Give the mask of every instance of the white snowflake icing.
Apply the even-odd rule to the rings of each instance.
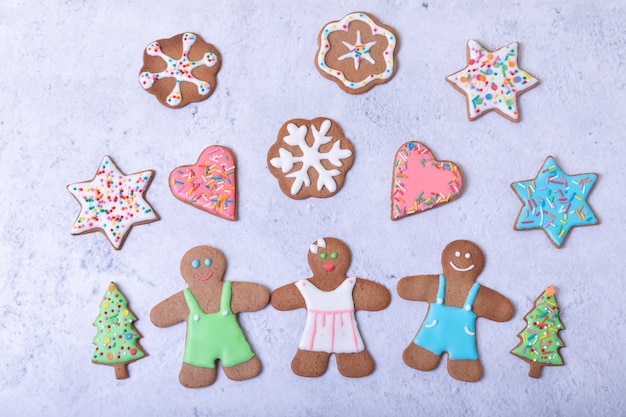
[[[340,148],[340,141],[336,142],[328,152],[320,152],[319,147],[332,141],[333,136],[326,136],[331,126],[331,120],[325,120],[318,131],[315,126],[311,125],[314,142],[312,146],[308,146],[306,142],[307,126],[298,126],[292,123],[286,125],[289,135],[283,138],[284,142],[292,146],[297,146],[302,152],[303,156],[295,156],[287,149],[279,148],[279,156],[270,160],[271,165],[281,169],[284,174],[291,171],[296,163],[302,163],[301,167],[285,177],[294,179],[290,192],[294,196],[300,191],[303,185],[310,186],[309,168],[313,168],[318,173],[317,190],[321,191],[324,186],[332,193],[338,189],[334,177],[342,173],[336,169],[327,169],[322,165],[322,161],[326,160],[336,167],[341,167],[341,160],[352,156],[352,150]]]

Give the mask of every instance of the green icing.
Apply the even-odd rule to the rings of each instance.
[[[215,313],[204,313],[190,289],[185,289],[183,293],[190,312],[187,321],[187,334],[183,362],[194,366],[206,368],[214,368],[216,360],[221,360],[223,367],[231,367],[252,359],[254,355],[231,309],[232,281],[225,281],[223,286],[220,303],[220,310]]]
[[[521,342],[510,352],[522,358],[545,365],[563,365],[563,361],[559,353],[559,349],[565,346],[558,334],[559,331],[565,329],[559,318],[559,306],[554,295],[554,288],[549,286],[535,302],[532,309],[525,317],[527,325],[518,335]]]
[[[128,301],[122,292],[111,281],[100,303],[100,311],[92,324],[97,328],[97,332],[92,342],[96,347],[92,357],[93,362],[105,364],[115,364],[129,362],[142,358],[146,355],[137,344],[140,336],[133,326],[133,322],[137,319],[128,307]]]

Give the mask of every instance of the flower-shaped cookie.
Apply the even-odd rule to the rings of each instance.
[[[173,37],[152,42],[145,49],[143,59],[144,63],[139,75],[140,84],[147,91],[155,96],[161,104],[171,108],[180,108],[190,103],[204,100],[211,95],[216,85],[216,77],[221,65],[221,58],[217,49],[197,35],[192,33],[184,33]]]
[[[345,16],[342,20],[330,22],[323,27],[318,37],[318,49],[316,57],[316,67],[323,76],[335,82],[345,91],[351,94],[359,94],[370,90],[373,86],[387,82],[393,77],[397,66],[395,59],[397,47],[397,37],[391,28],[382,25],[372,17],[362,12],[355,12]]]
[[[344,135],[340,127],[333,121],[327,118],[316,118],[312,120],[300,119],[293,119],[287,122],[281,127],[276,141],[268,151],[267,162],[271,173],[278,179],[281,190],[289,197],[297,200],[312,197],[322,198],[331,196],[339,191],[345,179],[345,175],[352,165],[354,158],[354,149],[352,144]]]

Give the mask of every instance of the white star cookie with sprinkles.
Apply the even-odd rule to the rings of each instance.
[[[318,36],[318,50],[316,56],[316,67],[322,76],[334,82],[347,93],[358,94],[366,92],[376,85],[389,81],[395,73],[397,66],[395,54],[397,50],[397,36],[390,27],[384,26],[371,16],[362,12],[355,12],[349,14],[339,21],[333,21],[325,25]]]
[[[152,180],[154,171],[149,170],[127,175],[121,172],[109,156],[105,156],[99,166],[95,176],[92,180],[68,185],[67,189],[82,206],[71,230],[71,234],[76,235],[98,231],[104,234],[117,251],[121,248],[131,228],[135,225],[149,223],[161,219],[145,199],[144,195]]]
[[[599,222],[587,201],[588,196],[597,179],[597,174],[589,173],[574,175],[567,175],[562,171],[553,157],[549,156],[546,160],[535,178],[512,183],[511,187],[523,204],[513,229],[518,230],[540,229],[544,231],[556,248],[561,247],[572,227],[593,225]]]
[[[171,108],[177,108],[182,107],[189,103],[204,100],[211,95],[216,84],[216,76],[221,64],[221,60],[218,50],[212,45],[207,43],[198,35],[191,33],[184,33],[169,39],[154,41],[147,46],[144,52],[144,64],[139,74],[139,80],[142,87],[156,97],[164,105]]]
[[[539,80],[520,68],[518,64],[518,43],[514,42],[494,51],[489,51],[476,41],[469,40],[467,46],[467,59],[468,63],[466,67],[446,77],[447,81],[460,92],[466,96],[468,120],[472,121],[491,111],[495,111],[504,117],[514,122],[519,122],[519,111],[517,101],[519,95],[538,85]]]

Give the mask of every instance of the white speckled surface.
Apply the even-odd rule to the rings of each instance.
[[[3,415],[122,415],[213,416],[342,415],[625,415],[623,389],[625,366],[624,197],[616,197],[626,186],[623,174],[626,95],[623,76],[626,59],[625,10],[622,0],[557,2],[503,2],[489,11],[481,1],[377,2],[255,2],[242,1],[122,2],[114,8],[101,2],[3,0],[0,6],[0,84],[0,202],[0,402]],[[160,330],[150,323],[149,311],[158,301],[185,287],[178,270],[181,256],[190,247],[205,243],[222,249],[229,263],[227,279],[257,281],[272,289],[310,275],[305,256],[310,243],[320,236],[335,236],[348,242],[354,255],[349,273],[381,282],[392,291],[392,305],[382,312],[357,314],[364,339],[378,366],[373,376],[350,381],[337,373],[334,359],[324,377],[309,380],[294,376],[289,367],[304,321],[304,311],[284,313],[269,308],[239,318],[265,369],[259,377],[243,382],[229,381],[221,371],[213,387],[188,391],[178,384],[185,325]],[[515,318],[506,323],[478,321],[478,347],[485,373],[474,385],[453,380],[443,366],[426,374],[405,367],[400,354],[421,323],[428,306],[399,299],[394,289],[400,276],[440,272],[440,252],[448,241],[467,237],[481,246],[488,261],[479,281],[510,297],[516,306]],[[332,199],[293,201],[282,194],[266,166],[265,155],[283,121],[293,118],[333,117],[356,146],[356,161],[342,190]],[[355,10],[365,10],[396,29],[400,40],[399,69],[392,81],[361,96],[350,96],[319,75],[313,65],[318,30],[326,23]],[[79,207],[64,186],[92,178],[98,163],[108,153],[125,173],[154,168],[156,175],[146,196],[163,220],[134,228],[121,251],[114,251],[102,234],[69,235]],[[562,250],[555,249],[541,231],[516,232],[511,228],[521,205],[508,184],[534,176],[547,155],[554,155],[567,173],[598,172],[599,180],[589,199],[602,224],[573,230]],[[224,57],[215,93],[207,101],[178,110],[166,109],[140,88],[137,78],[143,49],[150,41],[193,30],[218,47]],[[491,49],[515,40],[521,43],[520,66],[542,80],[540,85],[521,97],[521,122],[516,125],[493,113],[469,123],[462,98],[443,78],[464,65],[466,40],[475,38]],[[394,223],[388,219],[392,156],[406,140],[423,140],[439,158],[456,161],[465,171],[466,189],[457,202]],[[215,143],[233,148],[238,160],[239,222],[228,222],[182,204],[171,195],[167,183],[168,172],[177,165],[194,162],[202,148]],[[129,365],[130,379],[116,381],[111,367],[91,365],[93,326],[100,298],[110,280],[116,281],[130,300],[148,357]],[[545,368],[539,381],[527,377],[528,365],[510,354],[532,302],[548,284],[556,285],[562,312],[565,367]]]

